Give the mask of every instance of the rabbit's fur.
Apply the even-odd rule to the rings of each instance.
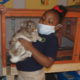
[[[29,21],[25,21],[22,26],[24,26],[18,30],[14,35],[12,38],[12,40],[10,42],[10,46],[9,53],[11,57],[10,61],[13,63],[17,63],[17,62],[25,60],[27,57],[31,57],[32,53],[28,50],[25,50],[25,49],[19,41],[18,39],[21,38],[26,40],[30,42],[36,42],[37,40],[41,41],[41,38],[38,34],[37,28],[36,27],[36,23],[30,20]]]

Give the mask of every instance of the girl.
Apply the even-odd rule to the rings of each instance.
[[[19,39],[19,40],[24,47],[32,52],[32,57],[30,58],[28,58],[25,60],[17,63],[16,66],[18,70],[19,74],[18,80],[45,80],[45,75],[43,69],[43,67],[50,67],[53,63],[56,57],[56,56],[58,49],[58,40],[56,34],[55,36],[55,31],[59,29],[60,27],[58,26],[61,22],[65,15],[67,11],[65,7],[60,5],[58,6],[56,6],[52,9],[45,11],[45,12],[42,16],[38,25],[37,24],[38,31],[40,35],[43,39],[42,41],[38,41],[34,43],[32,43],[22,39]]]

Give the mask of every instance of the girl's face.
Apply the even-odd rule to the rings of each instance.
[[[59,15],[58,17],[57,13],[53,12],[47,12],[46,14],[45,12],[41,18],[40,23],[43,24],[53,26],[55,26],[59,24]],[[56,26],[55,28],[57,28]]]
[[[58,24],[59,20],[57,19],[59,19],[57,14],[54,12],[48,12],[44,14],[43,15],[41,18],[40,23],[43,24],[54,26],[56,26]]]

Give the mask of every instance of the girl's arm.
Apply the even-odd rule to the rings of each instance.
[[[45,67],[50,67],[52,65],[53,61],[54,60],[50,57],[48,57],[39,52],[32,44],[32,43],[22,39],[19,39],[19,40],[25,48],[26,49],[30,50],[32,52],[32,56],[37,62]]]

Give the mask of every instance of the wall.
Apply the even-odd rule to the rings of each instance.
[[[53,7],[53,6],[58,4],[62,5],[67,6],[78,4],[80,4],[80,0],[42,0],[43,1],[45,1],[45,4],[41,3],[41,1],[41,0],[10,0],[8,2],[4,4],[7,8],[21,8],[34,9],[49,9]]]
[[[56,4],[67,6],[68,0],[58,0],[58,3]]]
[[[58,4],[66,6],[70,5],[74,5],[78,2],[80,1],[80,0],[42,0],[43,1],[45,1],[45,4],[41,3],[41,1],[41,0],[9,0],[6,4],[3,4],[8,8],[21,8],[34,9],[49,9],[53,7],[53,6]]]
[[[68,5],[74,5],[80,3],[80,0],[68,0]]]
[[[47,4],[45,4],[41,3],[41,0],[26,0],[26,8],[31,9],[47,9],[51,8],[55,5],[56,5],[58,0],[48,0]]]
[[[26,6],[24,5],[26,5],[25,1],[26,3],[26,0],[14,0],[13,3],[13,8],[25,8]]]

